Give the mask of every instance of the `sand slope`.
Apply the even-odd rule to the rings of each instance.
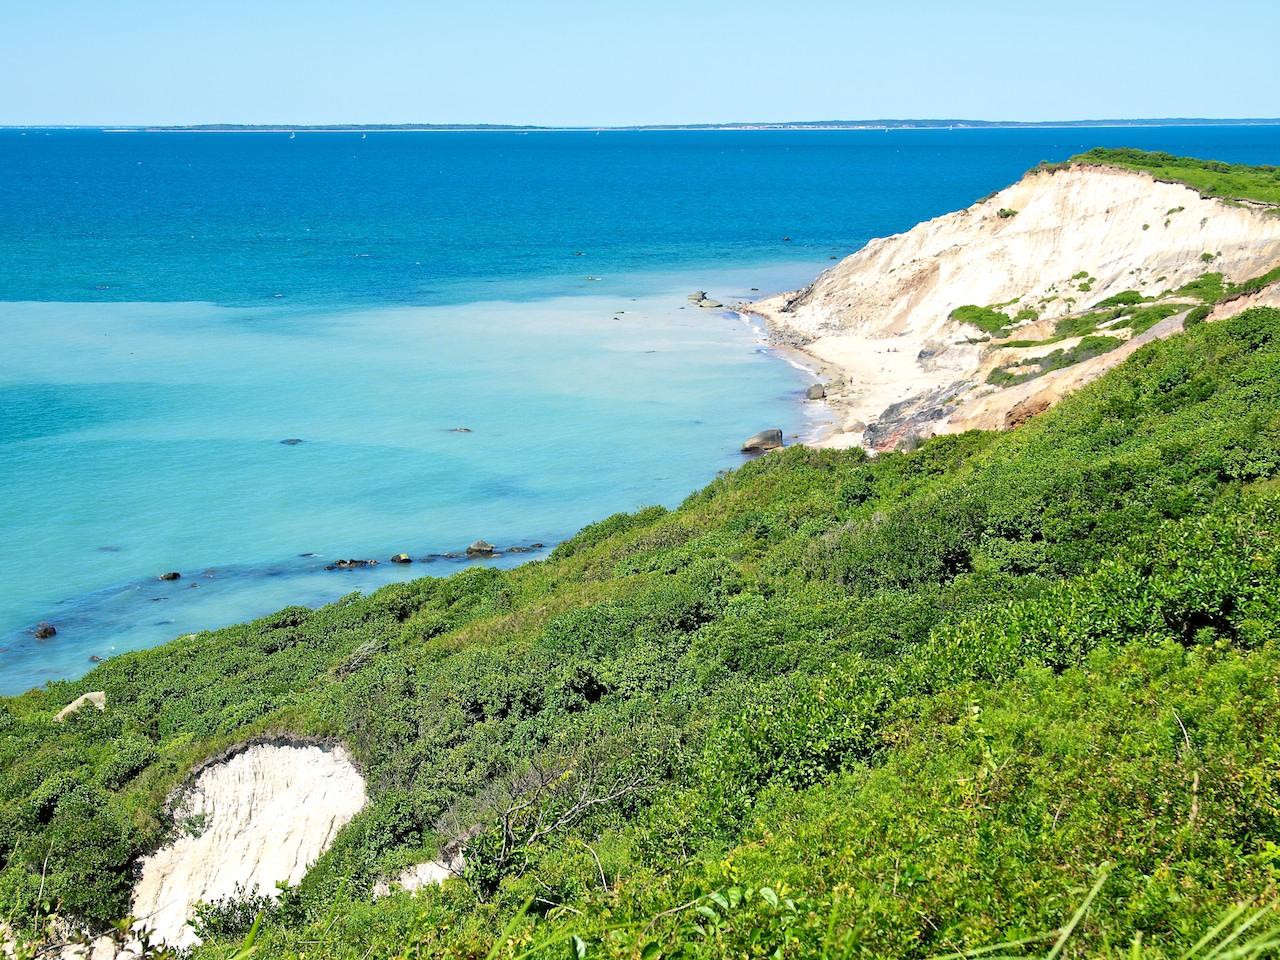
[[[134,891],[132,914],[170,946],[190,946],[198,940],[187,924],[196,903],[231,896],[238,888],[274,896],[277,882],[297,883],[334,838],[335,834],[365,806],[367,797],[363,778],[343,748],[312,744],[256,744],[204,768],[180,797],[174,814],[181,830],[173,841],[143,861],[140,879]]]
[[[1153,297],[1216,270],[1235,283],[1263,273],[1280,263],[1280,218],[1274,208],[1206,199],[1184,185],[1159,182],[1146,173],[1095,166],[1074,166],[1066,169],[1033,171],[1017,183],[967,208],[920,224],[905,233],[876,240],[821,275],[806,289],[764,300],[746,308],[766,318],[780,343],[799,349],[813,359],[828,377],[847,383],[830,392],[845,432],[828,439],[829,446],[864,443],[859,423],[875,423],[890,407],[919,397],[917,414],[911,428],[925,433],[964,429],[997,421],[1031,391],[1025,389],[1001,402],[991,396],[999,391],[982,383],[992,364],[980,330],[948,318],[961,305],[999,306],[1012,315],[1027,306],[1044,321],[1079,312],[1112,295],[1131,289]],[[1040,384],[1059,396],[1064,382],[1091,379],[1113,363],[1095,363],[1087,369]],[[871,433],[883,445],[896,431],[885,428]],[[978,399],[986,400],[975,420],[971,414]]]

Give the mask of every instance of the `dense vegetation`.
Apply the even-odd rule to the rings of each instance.
[[[1236,902],[1267,903],[1280,892],[1280,636],[1280,310],[1256,309],[1145,347],[1106,377],[1015,432],[937,437],[909,454],[789,449],[754,460],[690,497],[680,508],[609,517],[559,547],[548,560],[505,572],[481,568],[356,595],[315,611],[301,608],[108,661],[87,677],[0,702],[0,918],[30,931],[53,909],[103,925],[127,913],[131,863],[164,838],[163,798],[194,763],[240,740],[276,730],[345,740],[364,767],[373,800],[299,885],[264,913],[256,947],[266,956],[560,957],[933,956],[1016,939],[1039,955],[1082,903],[1064,955],[1128,954],[1181,956]],[[426,892],[371,901],[372,884],[468,832],[466,876]],[[205,955],[224,956],[262,904],[219,903],[204,913]],[[106,690],[110,707],[54,723],[54,712],[86,690]],[[564,826],[535,840],[515,798]],[[616,798],[575,811],[577,796]]]
[[[1150,172],[1156,179],[1186,184],[1205,196],[1280,204],[1280,166],[1254,166],[1178,156],[1162,152],[1153,152],[1130,148],[1095,148],[1070,158],[1069,163],[1081,163],[1113,166]]]

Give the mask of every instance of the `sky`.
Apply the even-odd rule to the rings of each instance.
[[[486,122],[579,125],[896,118],[1043,120],[1149,117],[1274,117],[1280,115],[1280,59],[1271,54],[1280,39],[1280,3],[1275,0],[1162,1],[910,0],[648,0],[450,0],[0,0],[0,124],[85,124]]]

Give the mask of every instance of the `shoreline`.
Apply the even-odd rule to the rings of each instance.
[[[766,332],[769,348],[793,366],[811,372],[826,391],[822,402],[832,419],[801,442],[819,449],[847,449],[856,447],[871,452],[881,448],[867,439],[867,428],[896,404],[949,382],[950,377],[929,374],[916,360],[926,347],[923,338],[902,334],[892,337],[863,336],[848,332],[808,340],[793,327],[778,318],[774,303],[784,302],[808,288],[804,287],[737,304],[734,309],[759,320]],[[818,341],[826,341],[824,351],[812,348]]]

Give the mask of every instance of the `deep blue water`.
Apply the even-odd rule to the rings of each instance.
[[[1130,145],[1243,162],[1280,163],[1280,127],[1195,127],[1051,130],[533,133],[199,134],[0,130],[0,543],[11,569],[0,585],[0,694],[86,670],[90,660],[300,603],[316,603],[408,575],[452,569],[453,560],[344,573],[322,569],[333,558],[453,552],[479,536],[503,546],[560,540],[591,519],[654,502],[672,505],[721,469],[739,464],[738,441],[765,425],[803,434],[816,412],[798,399],[807,377],[761,349],[757,334],[730,315],[688,307],[684,294],[702,287],[721,299],[792,287],[869,240],[966,204],[1008,183],[1039,160],[1058,160],[1094,145]],[[41,619],[58,626],[57,638],[39,643],[28,631]],[[154,579],[170,568],[184,573],[175,584]]]

